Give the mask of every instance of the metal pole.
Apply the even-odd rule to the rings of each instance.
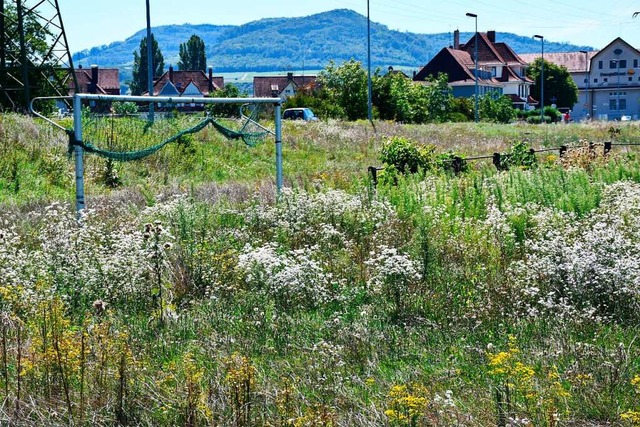
[[[153,85],[153,79],[154,69],[153,64],[152,43],[152,39],[150,19],[150,7],[149,0],[146,0],[146,14],[147,36],[147,56],[148,78],[148,90],[149,96],[154,96]],[[148,118],[150,122],[154,122],[154,104],[150,102],[149,107],[149,116]]]
[[[30,102],[30,87],[28,73],[28,65],[25,34],[24,23],[24,12],[21,0],[16,1],[18,23],[18,27],[20,46],[20,61],[22,68],[23,87],[24,91],[23,93],[25,102],[24,105],[25,110],[27,109]]]
[[[83,148],[77,144],[74,148],[75,162],[76,199],[76,210],[78,217],[85,208],[84,175],[83,156]],[[81,98],[76,94],[73,99],[74,123],[74,136],[76,141],[82,141],[82,109]]]
[[[276,181],[277,193],[279,196],[283,185],[283,171],[282,148],[282,136],[281,109],[282,107],[280,103],[275,105],[275,135],[276,157]]]
[[[541,124],[544,123],[544,37],[541,35],[534,35],[534,38],[537,38],[541,40],[541,94],[540,98],[541,108]]]
[[[367,43],[368,66],[368,120],[372,122],[372,92],[371,69],[371,48],[370,13],[369,0],[367,0],[367,30],[368,44]]]
[[[587,114],[587,118],[589,118],[591,113],[591,110],[589,102],[589,93],[590,75],[588,55],[588,51],[581,50],[580,52],[585,54],[585,74],[586,78],[585,101],[585,109]]]
[[[620,65],[620,61],[618,58],[616,61],[617,65],[616,69],[617,73],[617,82],[616,101],[616,105],[617,111],[619,118],[621,118],[620,97],[620,71],[619,73]]]
[[[6,65],[6,50],[5,31],[5,11],[4,0],[0,1],[0,72],[5,73],[6,71],[5,67]]]
[[[474,62],[475,70],[474,74],[475,78],[475,88],[474,95],[475,93],[474,119],[476,123],[479,121],[479,111],[478,104],[479,100],[478,71],[478,39],[477,18],[477,14],[471,13],[466,13],[466,16],[471,17],[475,19],[475,32],[474,41],[475,39],[474,48]]]

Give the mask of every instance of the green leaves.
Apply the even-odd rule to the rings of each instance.
[[[207,67],[206,60],[204,40],[195,34],[190,37],[190,39],[185,43],[180,44],[179,51],[179,58],[178,66],[180,70],[200,70],[205,71]]]

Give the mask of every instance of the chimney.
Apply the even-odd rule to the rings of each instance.
[[[458,50],[460,49],[460,33],[458,29],[457,28],[454,32],[453,36],[454,38],[453,45],[453,49]]]
[[[91,82],[89,88],[89,92],[92,93],[97,93],[99,70],[97,65],[91,65]]]
[[[209,67],[208,70],[208,79],[209,91],[210,93],[213,92],[214,88],[212,72],[212,67]]]
[[[173,84],[173,67],[171,64],[169,67],[169,82],[170,80]]]
[[[292,80],[293,78],[293,72],[288,72],[287,75],[288,80]]]
[[[487,37],[491,43],[495,43],[496,41],[496,34],[495,30],[492,30],[487,32]]]

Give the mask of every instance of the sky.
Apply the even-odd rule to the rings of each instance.
[[[523,0],[516,2],[492,0],[369,0],[370,19],[395,30],[429,34],[454,31],[471,32],[475,31],[475,19],[465,16],[466,12],[477,14],[478,31],[509,32],[524,36],[540,34],[548,41],[565,42],[601,49],[617,37],[621,37],[633,46],[640,49],[640,17],[632,18],[633,13],[640,10],[640,1],[618,0]],[[325,11],[341,8],[350,9],[367,16],[367,0],[245,0],[239,1],[189,0],[184,3],[173,0],[149,0],[152,26],[189,23],[194,24],[239,25],[264,18],[306,16]],[[59,3],[71,53],[125,39],[146,26],[146,0],[60,0]]]

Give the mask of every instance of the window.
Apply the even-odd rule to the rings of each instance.
[[[594,80],[594,83],[598,83],[598,79],[596,77]]]
[[[598,64],[598,68],[601,69],[603,68],[603,61],[599,61]]]
[[[609,68],[612,69],[616,69],[618,65],[617,63],[618,62],[614,60],[610,60]]]
[[[608,82],[608,78],[603,78],[603,82]]]
[[[610,99],[609,102],[609,110],[613,111],[616,110],[616,99]]]
[[[626,98],[623,98],[619,99],[619,110],[623,111],[626,110]]]
[[[632,81],[632,77],[629,77],[628,80],[630,83]]]
[[[638,59],[634,59],[633,62],[633,67],[636,68],[638,67]]]
[[[587,79],[585,78],[583,82],[586,83],[587,83]]]
[[[619,60],[619,68],[622,69],[628,68],[627,67],[627,61],[625,60]]]

